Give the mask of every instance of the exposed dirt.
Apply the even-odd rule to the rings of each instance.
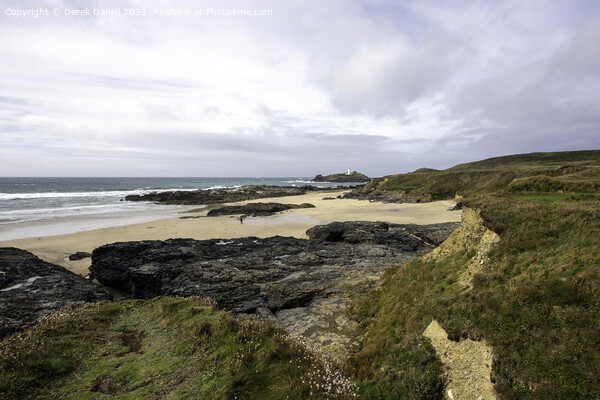
[[[493,400],[497,399],[490,377],[493,357],[492,348],[483,341],[478,342],[467,339],[457,342],[449,341],[447,333],[434,319],[425,331],[423,335],[431,340],[438,356],[446,367],[446,377],[447,385],[444,398],[452,400]]]
[[[105,394],[113,395],[118,394],[118,391],[115,383],[114,376],[107,374],[99,377],[94,381],[93,385],[90,390],[93,392],[97,392]]]
[[[441,258],[464,249],[475,250],[475,254],[458,280],[458,284],[468,292],[472,287],[472,281],[475,274],[481,271],[483,267],[488,261],[488,253],[500,240],[499,235],[485,227],[483,219],[479,211],[465,207],[462,214],[461,223],[457,229],[439,246],[430,253],[422,257],[425,260]]]
[[[477,252],[475,256],[471,260],[466,269],[460,277],[458,281],[458,284],[468,291],[472,289],[473,283],[473,278],[475,274],[482,271],[483,267],[487,264],[489,259],[488,256],[489,251],[500,241],[499,235],[487,228],[482,235],[476,248]]]
[[[142,349],[143,340],[146,335],[144,331],[128,330],[124,330],[121,336],[122,344],[130,349],[129,352],[142,353],[141,349]]]

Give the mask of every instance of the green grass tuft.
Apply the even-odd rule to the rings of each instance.
[[[73,399],[87,399],[108,397],[120,399],[168,398],[173,399],[274,399],[297,398],[314,399],[331,398],[346,399],[353,398],[354,385],[341,375],[332,362],[300,341],[291,338],[271,325],[236,320],[225,312],[215,310],[211,303],[199,299],[157,298],[146,301],[138,300],[119,303],[101,303],[55,313],[22,334],[10,337],[0,343],[0,398],[46,399],[50,398]]]

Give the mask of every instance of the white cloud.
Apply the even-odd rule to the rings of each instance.
[[[424,95],[438,82],[440,73],[434,51],[426,48],[415,48],[407,40],[399,39],[394,42],[384,44],[366,45],[361,45],[351,57],[336,68],[332,73],[331,81],[332,99],[335,105],[351,113],[372,113],[378,116],[391,115],[402,116],[407,106]]]

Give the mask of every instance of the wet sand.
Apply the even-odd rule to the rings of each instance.
[[[227,216],[207,217],[208,208],[199,207],[192,212],[181,213],[179,218],[170,218],[123,226],[117,226],[62,235],[20,239],[0,242],[0,247],[12,246],[27,250],[44,260],[64,267],[80,275],[87,275],[91,260],[88,258],[74,262],[66,259],[69,255],[78,251],[91,252],[95,248],[108,243],[123,241],[148,240],[163,240],[171,238],[184,238],[203,239],[220,238],[225,239],[249,236],[265,237],[278,235],[306,238],[306,230],[313,226],[338,221],[384,221],[392,223],[403,223],[428,224],[446,222],[460,222],[461,211],[449,211],[454,205],[454,201],[443,201],[413,204],[391,204],[373,203],[362,200],[344,199],[324,200],[323,197],[334,197],[342,193],[311,193],[303,195],[256,200],[251,202],[309,203],[314,204],[315,208],[293,210],[272,216],[247,218],[241,224],[238,216]]]

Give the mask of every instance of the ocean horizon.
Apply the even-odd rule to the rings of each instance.
[[[309,185],[327,187],[343,185],[339,183],[315,182],[305,177],[202,177],[196,178],[158,177],[154,178],[126,177],[64,177],[1,177],[0,182],[0,241],[42,236],[54,235],[143,222],[172,217],[193,207],[187,206],[156,204],[149,202],[129,202],[123,200],[127,195],[142,194],[159,191],[194,190],[237,187],[251,185],[298,186]]]

